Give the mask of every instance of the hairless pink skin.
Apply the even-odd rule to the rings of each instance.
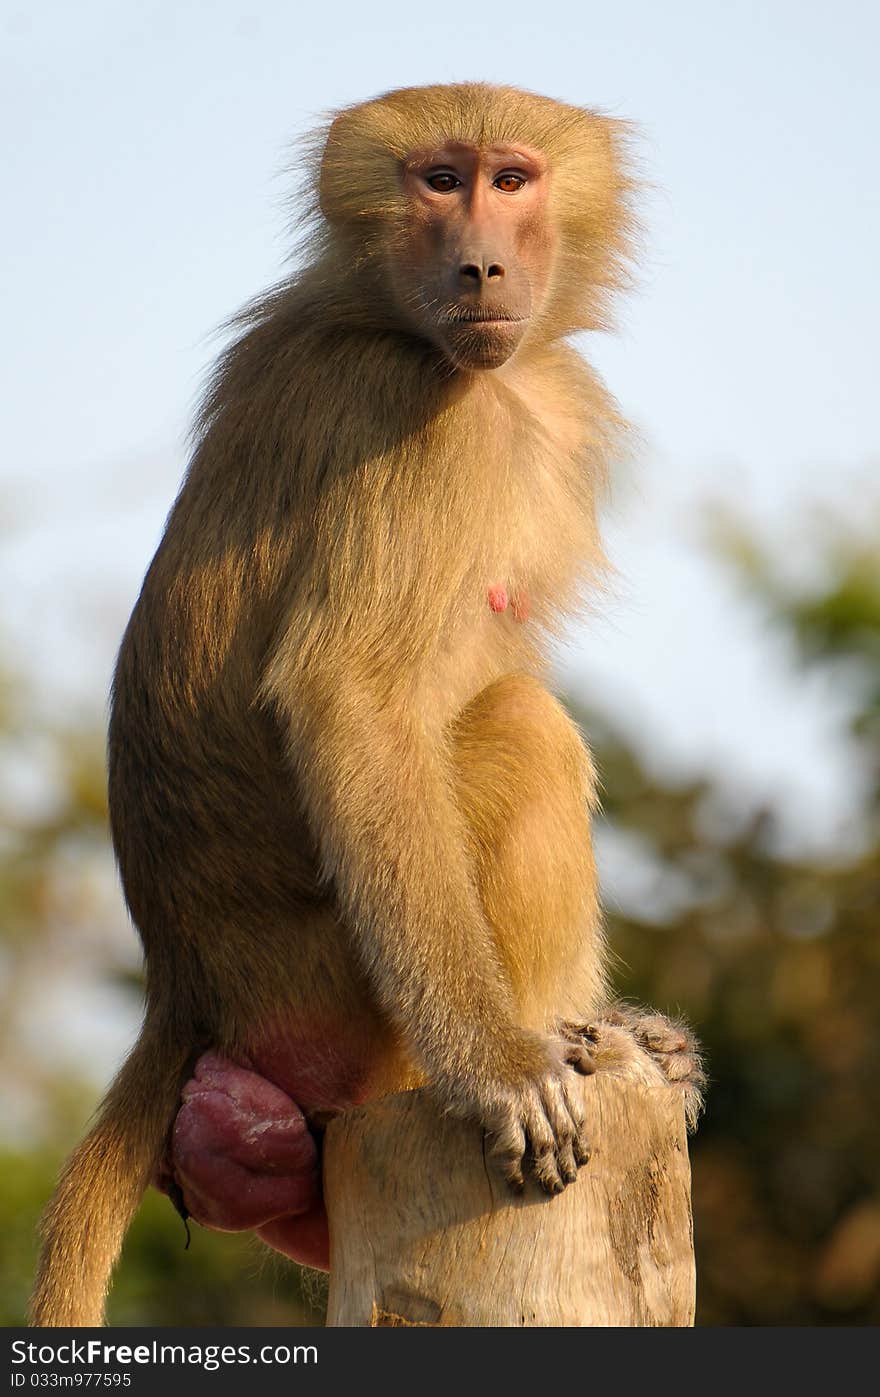
[[[488,601],[490,609],[496,614],[505,612],[509,603],[509,598],[507,588],[501,584],[494,584],[488,588]]]
[[[528,593],[523,589],[513,595],[511,602],[511,608],[514,619],[520,623],[524,623],[529,619],[530,611],[530,601]]]
[[[180,1188],[188,1213],[203,1226],[222,1231],[254,1230],[272,1246],[304,1264],[324,1269],[329,1268],[329,1237],[322,1197],[318,1146],[300,1108],[284,1091],[262,1076],[209,1052],[198,1059],[192,1079],[184,1086],[181,1105],[172,1131],[170,1157],[157,1182],[167,1192],[172,1181]]]
[[[290,1035],[268,1040],[255,1063],[235,1064],[210,1051],[200,1057],[182,1093],[182,1103],[172,1130],[169,1154],[155,1182],[166,1193],[176,1184],[189,1214],[203,1226],[222,1231],[254,1230],[268,1244],[294,1260],[319,1269],[329,1270],[329,1233],[322,1196],[319,1146],[303,1111],[330,1115],[362,1100],[370,1093],[367,1057],[352,1040],[348,1052],[332,1051],[317,1032],[310,1042],[298,1042]]]

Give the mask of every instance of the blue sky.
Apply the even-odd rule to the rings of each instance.
[[[706,500],[725,500],[750,512],[795,566],[809,566],[809,545],[797,521],[823,505],[876,529],[878,518],[877,328],[880,321],[877,62],[880,7],[866,3],[647,3],[466,6],[240,3],[10,3],[0,9],[4,146],[3,295],[6,311],[0,358],[5,394],[0,576],[4,605],[0,634],[22,667],[34,673],[45,708],[77,706],[99,720],[116,644],[184,465],[183,439],[200,380],[216,348],[211,329],[281,272],[286,246],[282,171],[292,139],[324,111],[399,85],[474,77],[509,82],[631,118],[641,127],[649,246],[638,293],[621,308],[621,331],[584,344],[639,429],[639,458],[622,472],[606,528],[621,580],[593,623],[574,635],[561,666],[568,683],[584,682],[664,762],[686,771],[710,764],[730,786],[770,796],[816,838],[845,817],[859,774],[834,732],[847,700],[825,676],[792,680],[783,644],[705,557],[698,518]]]

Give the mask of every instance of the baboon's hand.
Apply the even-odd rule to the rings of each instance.
[[[480,1114],[487,1133],[488,1156],[514,1192],[522,1192],[528,1173],[549,1194],[559,1193],[576,1179],[578,1168],[588,1162],[591,1154],[575,1074],[588,1075],[595,1069],[592,1059],[584,1044],[552,1039],[540,1045],[543,1050],[531,1072],[516,1084],[496,1084]]]

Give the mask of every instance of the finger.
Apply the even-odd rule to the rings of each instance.
[[[488,1157],[492,1164],[502,1176],[511,1190],[516,1193],[521,1193],[524,1188],[523,1162],[527,1145],[525,1133],[521,1125],[515,1118],[511,1118],[507,1123],[487,1137],[489,1146]]]
[[[590,1043],[594,1045],[598,1043],[600,1035],[598,1027],[592,1024],[577,1023],[572,1021],[563,1021],[558,1024],[556,1031],[557,1036],[566,1042],[578,1044]]]
[[[559,1141],[557,1152],[557,1167],[563,1183],[567,1185],[573,1183],[577,1177],[578,1167],[575,1156],[574,1147],[574,1137],[570,1135]]]
[[[622,1026],[626,1021],[626,1017],[620,1006],[612,1006],[602,1012],[602,1022],[616,1026]]]
[[[685,1053],[674,1053],[665,1055],[661,1064],[667,1079],[674,1082],[686,1080],[694,1074],[695,1068],[694,1060]]]
[[[570,1091],[566,1088],[564,1092],[565,1105],[571,1120],[572,1147],[575,1160],[578,1166],[582,1166],[588,1162],[591,1156],[591,1147],[588,1135],[582,1104],[576,1093]]]
[[[583,1125],[583,1112],[576,1093],[569,1090],[564,1081],[551,1079],[543,1085],[540,1099],[556,1144],[573,1137]]]
[[[510,1191],[516,1195],[521,1195],[525,1188],[525,1180],[523,1170],[522,1160],[509,1160],[502,1163],[500,1171]]]
[[[565,1046],[563,1057],[565,1062],[581,1075],[592,1075],[596,1069],[595,1062],[590,1052],[583,1043],[572,1043]]]
[[[592,1151],[590,1143],[585,1131],[581,1130],[574,1138],[572,1144],[575,1159],[578,1166],[581,1167],[589,1163],[591,1157]]]
[[[556,1194],[562,1191],[565,1185],[558,1166],[556,1154],[557,1148],[557,1141],[551,1120],[543,1112],[536,1115],[529,1124],[527,1131],[530,1148],[532,1172],[539,1185],[549,1194]]]
[[[687,1040],[680,1026],[661,1015],[652,1015],[641,1018],[636,1027],[637,1036],[650,1051],[677,1052],[683,1051],[687,1046]]]
[[[561,1193],[565,1187],[565,1183],[561,1175],[554,1150],[550,1148],[535,1152],[532,1157],[532,1171],[538,1184],[547,1194],[554,1195]]]

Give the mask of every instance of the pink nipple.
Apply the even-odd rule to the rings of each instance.
[[[508,608],[509,600],[507,589],[501,584],[491,584],[488,589],[488,600],[490,609],[495,613],[502,613]]]

